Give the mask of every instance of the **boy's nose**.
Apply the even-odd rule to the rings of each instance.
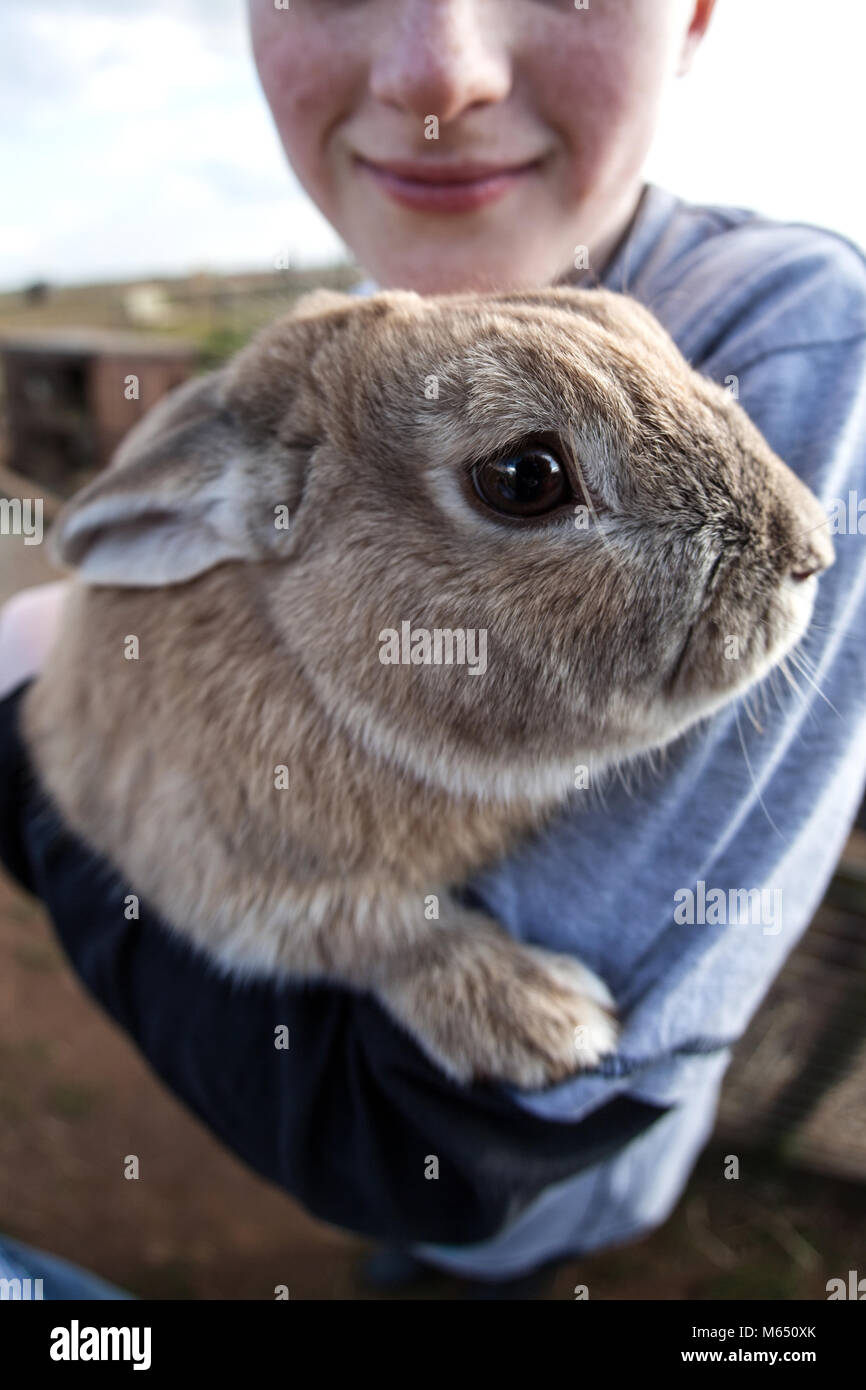
[[[370,88],[375,99],[423,119],[435,114],[442,125],[457,118],[468,108],[504,100],[508,96],[512,81],[510,56],[500,37],[482,27],[479,8],[460,0],[405,0],[396,32],[391,33],[371,61]]]

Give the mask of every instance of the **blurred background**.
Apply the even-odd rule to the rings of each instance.
[[[0,156],[4,205],[0,242],[0,498],[44,496],[46,526],[60,501],[103,464],[134,417],[185,376],[217,364],[312,285],[349,288],[362,273],[288,171],[254,73],[239,0],[4,0],[0,25]],[[130,1045],[86,998],[64,963],[41,909],[0,873],[0,1230],[71,1258],[143,1296],[161,1298],[272,1298],[275,1283],[288,1283],[292,1297],[358,1297],[361,1243],[314,1221],[222,1150],[152,1078]],[[562,1270],[553,1297],[570,1297],[575,1282],[589,1283],[593,1298],[824,1298],[827,1279],[848,1275],[853,1235],[866,1217],[866,834],[855,830],[823,907],[739,1046],[726,1083],[718,1128],[672,1221],[648,1240]],[[866,244],[866,203],[860,189],[865,14],[842,0],[722,0],[693,71],[671,94],[647,174],[686,198],[756,207],[770,216],[819,223]],[[39,548],[0,534],[0,602],[18,589],[53,578]],[[117,1154],[146,1154],[147,1181],[122,1182]],[[140,399],[118,416],[116,383],[132,373],[140,380]],[[741,1157],[741,1181],[724,1179],[724,1157]]]

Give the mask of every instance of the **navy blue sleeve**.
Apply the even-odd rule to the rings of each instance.
[[[549,1122],[522,1110],[494,1086],[459,1086],[440,1073],[371,997],[332,987],[232,982],[178,936],[141,899],[139,920],[124,919],[124,898],[134,890],[65,828],[34,777],[18,728],[18,711],[27,683],[0,701],[0,857],[13,877],[45,904],[71,965],[95,999],[133,1040],[156,1075],[236,1154],[324,1221],[390,1242],[471,1243],[493,1235],[544,1188],[600,1161],[649,1127],[665,1111],[629,1097],[617,1097],[577,1124]],[[425,1161],[436,1155],[439,1180],[425,1178]],[[275,1048],[275,1029],[288,1028],[289,1048]]]

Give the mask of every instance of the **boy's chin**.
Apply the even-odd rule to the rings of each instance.
[[[428,257],[397,254],[385,258],[381,256],[357,257],[369,274],[382,289],[411,289],[421,294],[434,295],[472,292],[481,293],[505,290],[536,289],[551,285],[561,274],[563,269],[546,259],[538,265],[525,258],[495,257],[487,265],[479,266],[477,254],[468,253],[464,256],[444,252],[441,244],[430,245]]]
[[[551,254],[550,243],[536,250],[532,245],[522,244],[515,223],[510,222],[500,235],[489,223],[484,229],[461,227],[456,217],[438,227],[426,226],[419,216],[413,229],[407,227],[405,236],[395,237],[393,224],[379,236],[353,237],[350,242],[357,261],[382,289],[410,289],[422,294],[442,294],[543,288],[553,283],[570,269],[569,241],[566,237],[562,257]]]

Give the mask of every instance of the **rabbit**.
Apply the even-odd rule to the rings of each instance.
[[[234,976],[329,982],[371,994],[451,1079],[541,1089],[599,1064],[618,1044],[616,1006],[604,982],[576,959],[518,942],[453,889],[573,803],[575,766],[600,773],[669,743],[763,677],[805,633],[819,575],[835,558],[825,515],[813,494],[772,451],[730,393],[692,370],[651,312],[627,297],[598,289],[429,296],[389,289],[365,298],[316,290],[219,369],[172,392],[127,436],[109,467],[64,507],[49,538],[56,563],[74,573],[59,637],[23,701],[22,730],[38,781],[67,824],[180,934]]]

